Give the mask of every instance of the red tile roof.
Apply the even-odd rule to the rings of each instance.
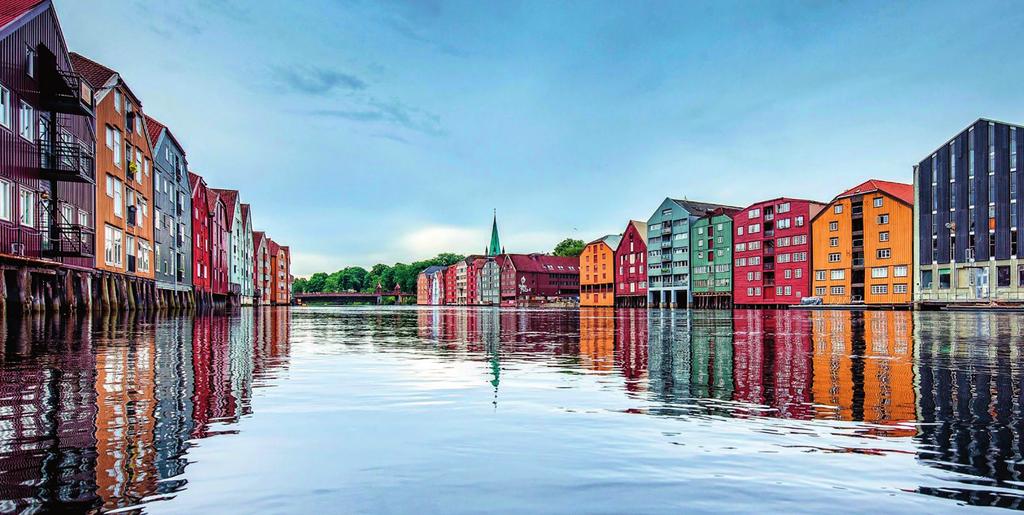
[[[886,193],[910,205],[914,205],[914,192],[912,184],[901,183],[872,179],[847,190],[836,197],[837,199],[845,197],[877,191]]]
[[[517,271],[526,272],[558,273],[558,266],[563,266],[562,272],[578,272],[579,261],[579,257],[561,257],[542,254],[509,254],[507,259],[511,260],[513,265]],[[556,269],[551,271],[546,267],[550,265]]]
[[[214,191],[221,197],[222,201],[225,205],[226,212],[226,225],[228,230],[232,229],[235,206],[238,200],[238,190],[233,190],[210,188]]]
[[[259,247],[263,242],[266,238],[265,232],[261,231],[253,231],[254,245],[254,250],[259,248]]]
[[[276,242],[268,237],[267,242],[268,251],[270,255],[276,255],[280,247]]]
[[[243,225],[247,225],[251,223],[250,220],[250,205],[248,204],[242,203],[240,207],[241,207],[241,216],[243,223]]]
[[[2,0],[0,3],[0,28],[4,27],[26,14],[31,10],[46,0]]]
[[[161,132],[166,128],[163,124],[148,115],[145,115],[145,122],[151,145],[155,148],[156,144]]]
[[[212,188],[207,188],[207,196],[208,212],[212,217],[216,212],[216,207],[217,203],[220,199],[218,192]],[[230,219],[230,215],[228,218]]]
[[[89,59],[79,54],[72,52],[70,55],[72,65],[77,72],[95,89],[103,87],[117,72],[103,65]]]

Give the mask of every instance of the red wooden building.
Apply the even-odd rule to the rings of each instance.
[[[579,257],[559,257],[540,254],[508,254],[502,265],[500,284],[502,306],[536,306],[561,301],[578,301],[580,292],[579,277]]]
[[[454,264],[447,267],[444,271],[444,305],[455,305],[456,303],[457,266]]]
[[[226,302],[229,294],[229,267],[228,252],[229,232],[228,219],[232,215],[228,213],[225,203],[219,194],[213,188],[207,188],[207,199],[210,233],[210,275],[211,289],[215,302]]]
[[[10,281],[19,289],[3,295],[12,299],[11,306],[44,296],[21,289],[59,279],[68,273],[77,276],[79,287],[74,296],[80,298],[82,308],[90,302],[90,294],[80,289],[87,284],[87,273],[95,266],[93,221],[95,213],[95,123],[93,90],[72,65],[54,8],[49,0],[5,0],[0,9],[0,124],[0,258],[13,275],[20,267],[29,273],[17,281]],[[64,291],[60,285],[53,284],[59,293]]]
[[[628,223],[614,256],[615,266],[615,285],[614,294],[616,307],[646,307],[647,293],[647,228],[645,222],[633,220]]]
[[[733,290],[734,303],[738,306],[783,306],[799,304],[801,298],[812,295],[811,219],[825,207],[823,203],[802,199],[779,198],[755,203],[734,215],[734,245]]]
[[[204,179],[198,175],[189,171],[188,175],[191,193],[192,219],[192,250],[191,248],[193,284],[197,304],[207,306],[211,300],[210,295],[212,294],[211,269],[210,215],[208,199],[208,188]]]
[[[467,263],[467,305],[480,305],[480,294],[479,289],[480,283],[479,278],[484,265],[486,262],[486,258],[482,256],[471,256],[466,259]]]

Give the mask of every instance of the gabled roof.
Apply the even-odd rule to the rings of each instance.
[[[266,236],[265,232],[261,231],[254,231],[253,233],[254,249],[258,249],[266,240]]]
[[[622,235],[610,234],[589,242],[587,246],[597,243],[603,243],[609,247],[613,252],[617,249],[622,239]]]
[[[151,143],[153,152],[156,152],[156,146],[161,132],[165,130],[167,135],[183,154],[186,152],[182,144],[177,140],[172,131],[162,123],[147,114],[144,113],[145,123]]]
[[[422,273],[426,275],[432,275],[438,272],[443,271],[446,267],[442,266],[434,265],[428,267],[424,269]]]
[[[207,188],[207,196],[208,212],[212,217],[216,212],[217,203],[219,202],[223,203],[217,190],[212,188]],[[230,216],[225,217],[230,220]]]
[[[630,220],[627,226],[627,231],[629,226],[633,226],[637,232],[644,243],[646,244],[648,238],[647,235],[647,225],[645,222],[637,220]]]
[[[554,273],[574,272],[578,273],[579,261],[579,257],[567,257],[553,256],[542,254],[508,254],[506,260],[511,262],[512,266],[519,272]],[[550,265],[556,270],[550,270],[546,267]],[[563,270],[558,270],[559,265],[563,267]]]
[[[103,65],[74,52],[70,52],[70,57],[74,68],[95,90],[104,87],[117,72]]]
[[[47,0],[5,0],[0,3],[0,28],[6,27],[9,24],[29,13],[33,9]]]
[[[720,204],[692,201],[684,199],[670,199],[683,208],[692,215],[697,216],[703,216],[710,212],[720,208],[733,209],[738,211],[743,209],[740,207]]]
[[[268,251],[272,256],[276,256],[280,247],[275,241],[268,237],[267,240],[267,245]]]
[[[241,218],[243,223],[243,227],[251,224],[250,217],[250,205],[248,204],[242,203],[240,207],[241,209]]]
[[[210,188],[218,194],[225,205],[225,208],[227,212],[227,228],[231,231],[233,223],[233,215],[235,210],[235,206],[238,200],[238,190],[228,190],[226,189]]]
[[[837,196],[833,201],[838,199],[877,191],[885,193],[912,206],[914,203],[914,192],[912,184],[899,183],[874,179],[871,179],[845,191]]]

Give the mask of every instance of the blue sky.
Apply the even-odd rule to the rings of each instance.
[[[780,195],[826,200],[869,177],[911,182],[911,165],[980,116],[1024,124],[1019,27],[1024,26],[1024,11],[1015,3],[833,2],[479,2],[320,0],[285,2],[266,0],[54,0],[70,47],[121,72],[151,115],[168,124],[186,147],[191,167],[216,187],[238,188],[253,206],[255,226],[293,248],[295,275],[381,262],[416,261],[443,251],[476,252],[487,246],[492,209],[497,209],[503,245],[511,252],[549,251],[564,236],[587,240],[622,230],[629,218],[646,219],[666,195],[741,205]]]

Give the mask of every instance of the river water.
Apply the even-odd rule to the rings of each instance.
[[[1020,314],[796,311],[501,310],[486,308],[250,308],[226,316],[43,318],[7,319],[0,337],[0,513],[67,511],[282,513],[461,513],[635,513],[749,511],[821,512],[938,512],[966,506],[1024,508],[1024,392],[1021,375],[1024,321]]]

